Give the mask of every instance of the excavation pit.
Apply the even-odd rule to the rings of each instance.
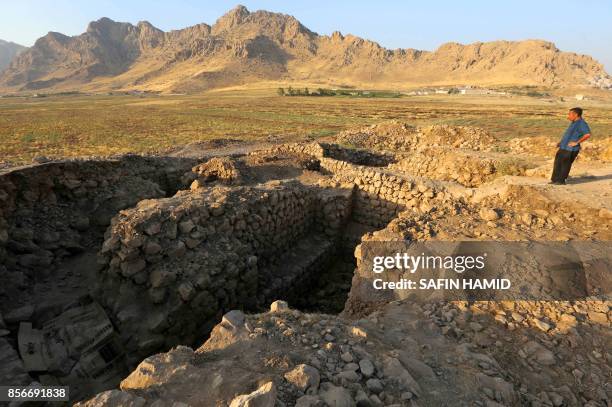
[[[456,140],[479,152],[489,141],[478,132],[457,131],[455,138],[447,140],[433,128],[434,143],[426,141],[427,132],[397,125],[367,130],[342,144],[308,143],[285,144],[247,154],[208,160],[129,156],[110,160],[56,162],[0,173],[0,309],[0,382],[26,386],[35,380],[45,385],[70,384],[73,401],[116,386],[137,365],[168,357],[162,354],[143,362],[144,358],[180,345],[200,346],[216,324],[219,331],[227,327],[219,322],[229,310],[240,309],[248,313],[269,310],[271,301],[286,300],[291,308],[307,312],[300,318],[331,321],[345,332],[346,318],[359,319],[402,297],[393,293],[377,299],[363,287],[370,286],[371,269],[362,263],[360,241],[456,240],[464,236],[477,239],[532,239],[534,229],[547,239],[563,230],[571,237],[583,237],[590,230],[605,232],[604,210],[594,217],[551,201],[534,186],[514,186],[476,201],[461,194],[495,176],[480,155],[458,151]],[[303,342],[302,334],[323,332],[323,325],[303,326],[290,339],[279,320],[292,321],[297,311],[281,316],[266,312],[247,319],[265,318],[277,331],[258,333],[256,323],[238,327],[245,336],[267,335],[303,350],[305,356],[322,342]],[[465,180],[447,177],[466,165],[457,158],[475,159]],[[368,149],[371,141],[384,152],[397,147],[401,155],[347,148],[350,143]],[[571,210],[584,226],[548,215]],[[214,353],[219,365],[252,364]],[[442,157],[452,165],[440,167],[430,156]],[[398,131],[402,137],[377,137],[376,132],[391,133]],[[52,355],[40,352],[49,342],[56,349]],[[200,366],[204,376],[213,376],[209,364]],[[169,353],[195,353],[182,346]],[[354,340],[334,335],[337,343]],[[411,150],[423,141],[427,149]],[[317,313],[342,314],[340,319]],[[382,329],[392,325],[371,321]],[[58,347],[57,337],[69,345]],[[148,371],[139,367],[133,375]],[[157,397],[157,388],[147,396]],[[263,358],[256,352],[257,364]]]
[[[0,229],[7,232],[0,245],[4,284],[0,311],[8,317],[10,334],[3,339],[13,350],[12,359],[18,365],[19,332],[44,331],[46,326],[80,304],[94,304],[104,311],[113,330],[108,339],[113,353],[105,343],[70,358],[75,365],[92,350],[101,361],[82,382],[82,397],[117,385],[123,372],[151,354],[180,345],[200,345],[223,314],[231,310],[262,311],[274,300],[284,299],[294,307],[313,312],[338,313],[343,310],[355,266],[353,251],[363,234],[381,228],[407,208],[445,197],[430,185],[393,174],[384,167],[393,161],[386,156],[317,143],[287,145],[230,159],[216,159],[203,166],[194,160],[129,156],[114,160],[58,162],[0,173],[0,197],[5,204],[0,217]],[[21,365],[23,384],[33,379],[46,383],[74,383],[69,371]],[[101,380],[97,370],[111,363],[118,373]],[[203,181],[194,187],[194,175]]]

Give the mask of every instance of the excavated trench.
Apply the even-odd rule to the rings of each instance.
[[[249,186],[224,186],[221,179],[203,188],[186,191],[183,176],[196,164],[195,160],[128,156],[114,160],[58,162],[0,172],[0,308],[1,348],[12,372],[5,382],[26,385],[35,379],[43,384],[70,384],[75,400],[116,386],[126,373],[145,357],[179,344],[198,345],[227,310],[239,308],[254,312],[264,310],[272,300],[285,299],[294,307],[313,312],[338,313],[344,308],[355,266],[353,251],[363,233],[383,227],[403,206],[378,200],[369,201],[368,193],[354,186],[323,187],[287,180]],[[359,151],[352,161],[378,167],[391,163],[388,157],[368,156]],[[325,148],[344,161],[328,158],[326,173],[333,174],[333,165],[351,162],[345,150]]]
[[[180,177],[195,164],[194,160],[183,159],[125,156],[118,159],[56,162],[7,170],[0,172],[0,358],[3,362],[0,368],[0,382],[26,386],[34,379],[44,384],[72,384],[76,399],[116,384],[116,380],[127,368],[122,362],[122,349],[105,312],[89,295],[97,279],[98,266],[96,256],[112,218],[118,211],[135,206],[140,200],[172,196],[180,187]]]
[[[0,172],[0,362],[0,383],[26,385],[35,380],[45,385],[70,385],[72,401],[115,387],[144,357],[181,345],[199,346],[223,315],[234,308],[252,312],[265,311],[273,300],[284,299],[293,307],[309,312],[338,313],[351,306],[347,301],[356,266],[354,252],[363,234],[384,228],[408,207],[426,212],[438,204],[451,205],[448,194],[428,181],[403,176],[397,169],[406,167],[415,172],[411,160],[397,161],[393,156],[326,144],[288,144],[241,158],[212,160],[204,164],[192,159],[128,156],[112,160],[55,162]]]

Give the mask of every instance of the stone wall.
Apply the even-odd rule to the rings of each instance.
[[[268,149],[254,151],[251,155],[256,154],[282,154],[287,153],[300,154],[304,154],[319,158],[325,157],[325,148],[319,143],[313,142],[311,143],[288,143],[279,145]]]
[[[54,162],[9,170],[0,173],[0,269],[5,269],[0,275],[2,289],[9,290],[12,284],[21,284],[25,278],[37,278],[38,273],[47,273],[63,258],[83,250],[89,245],[101,239],[104,230],[117,211],[134,205],[142,199],[160,197],[173,192],[178,184],[180,175],[194,163],[189,160],[169,160],[127,156],[115,160]]]
[[[323,189],[305,186],[295,181],[283,183],[276,181],[252,187],[219,187],[180,192],[170,198],[143,201],[135,208],[121,212],[114,220],[98,257],[103,266],[97,298],[114,316],[129,353],[136,359],[161,348],[201,339],[226,311],[236,308],[253,309],[269,303],[271,299],[285,297],[289,292],[307,288],[308,280],[323,267],[323,263],[333,255],[335,242],[351,211],[351,189]]]
[[[341,146],[337,144],[312,142],[313,143],[293,143],[285,144],[266,150],[260,150],[252,154],[271,153],[285,153],[304,154],[319,158],[330,158],[336,160],[343,161],[359,165],[378,167],[383,167],[395,162],[394,155],[386,153],[379,153],[366,150],[347,148]]]
[[[370,158],[366,159],[361,154],[360,150],[346,149],[336,145],[321,143],[293,143],[276,147],[268,151],[284,152],[313,155],[319,159],[321,168],[329,173],[341,184],[350,184],[355,185],[356,191],[354,198],[352,218],[357,222],[377,228],[385,227],[399,213],[407,208],[411,208],[423,211],[429,211],[436,202],[455,200],[448,191],[432,182],[404,174],[396,169],[398,164],[392,164],[386,168],[377,167],[384,162],[391,163],[389,156],[370,153]],[[377,164],[375,165],[365,165],[355,164],[364,161]],[[377,162],[377,157],[386,157]]]
[[[384,167],[396,161],[392,154],[384,153],[378,153],[367,150],[346,148],[336,144],[324,143],[319,143],[323,150],[323,157],[325,157],[360,165],[378,167]]]
[[[379,228],[384,227],[401,212],[408,208],[428,212],[436,203],[447,202],[460,199],[454,197],[447,191],[431,182],[381,169],[356,165],[347,162],[324,158],[321,161],[321,167],[334,174],[334,178],[344,183],[353,183],[358,191],[354,194],[353,213],[352,218],[357,222]]]
[[[490,180],[495,177],[496,169],[495,160],[488,158],[481,158],[472,153],[462,150],[457,149],[437,148],[432,147],[418,150],[404,155],[395,163],[390,165],[390,169],[407,173],[415,176],[426,177],[433,179],[458,182],[458,183],[468,187],[476,187]]]

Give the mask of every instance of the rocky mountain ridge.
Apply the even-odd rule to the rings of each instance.
[[[6,41],[0,39],[0,71],[6,68],[15,57],[17,55],[21,52],[26,49],[26,47],[12,42]]]
[[[32,47],[15,59],[0,76],[0,90],[7,92],[31,91],[40,89],[105,91],[112,90],[142,90],[174,92],[190,92],[262,81],[287,81],[397,89],[427,85],[469,84],[474,85],[528,85],[552,87],[608,87],[612,81],[600,63],[588,56],[559,51],[553,43],[539,40],[479,42],[467,45],[446,43],[433,52],[410,49],[389,50],[372,41],[336,32],[329,36],[314,33],[292,16],[264,11],[251,12],[243,6],[238,6],[218,19],[214,25],[200,24],[183,29],[165,32],[144,21],[137,24],[121,23],[105,18],[90,23],[85,33],[72,37],[52,32],[41,38]]]

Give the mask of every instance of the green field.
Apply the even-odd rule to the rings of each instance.
[[[542,135],[557,138],[566,126],[565,113],[572,104],[525,97],[504,98],[453,96],[383,98],[283,97],[276,95],[276,88],[265,91],[220,92],[194,96],[94,96],[72,95],[32,98],[0,98],[0,162],[27,163],[37,156],[66,157],[114,154],[128,152],[161,152],[177,145],[217,138],[264,139],[271,134],[289,140],[302,136],[318,137],[331,135],[345,128],[388,120],[405,121],[415,125],[442,124],[468,125],[482,127],[501,139]],[[610,137],[612,133],[612,105],[585,101],[585,116],[596,137]]]

